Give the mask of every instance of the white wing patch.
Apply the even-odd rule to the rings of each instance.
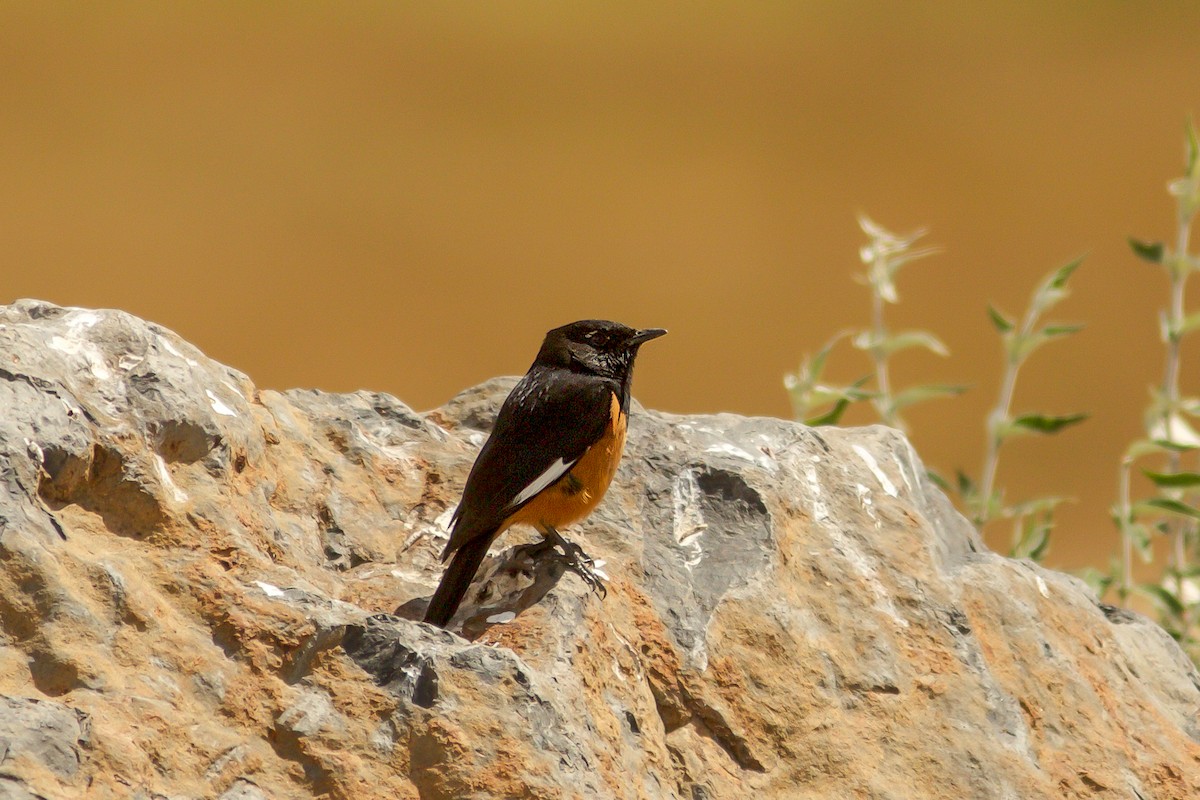
[[[520,492],[511,503],[512,507],[521,505],[561,478],[576,462],[567,463],[561,457]]]

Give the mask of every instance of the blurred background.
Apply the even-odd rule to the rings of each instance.
[[[585,316],[672,330],[641,357],[634,392],[645,405],[667,411],[790,415],[781,377],[838,330],[869,322],[869,292],[851,278],[860,270],[858,212],[900,233],[925,225],[943,252],[903,270],[890,326],[929,329],[949,345],[949,358],[908,350],[893,361],[895,383],[965,383],[966,396],[919,405],[908,416],[917,450],[931,468],[979,472],[984,446],[983,419],[998,390],[1002,355],[985,304],[1021,313],[1036,282],[1053,267],[1088,253],[1055,317],[1088,328],[1035,354],[1017,388],[1016,410],[1093,415],[1057,437],[1019,440],[1003,450],[999,481],[1011,498],[1069,494],[1048,562],[1063,569],[1106,563],[1118,540],[1109,518],[1120,453],[1140,433],[1148,386],[1162,379],[1156,316],[1168,293],[1163,272],[1132,257],[1124,238],[1171,239],[1174,211],[1164,186],[1183,171],[1183,121],[1200,110],[1200,4],[1108,2],[647,4],[580,3],[94,4],[5,3],[0,9],[0,301],[30,296],[68,305],[120,308],[163,324],[267,388],[382,389],[423,410],[488,377],[525,371],[546,329]],[[848,348],[831,357],[831,378],[849,381],[870,371],[864,355]],[[1184,348],[1184,389],[1198,392],[1196,348]],[[1001,525],[989,534],[993,547],[1007,551],[1009,531]]]

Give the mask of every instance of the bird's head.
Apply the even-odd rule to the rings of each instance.
[[[656,328],[636,329],[619,323],[603,320],[582,320],[548,331],[535,363],[589,373],[623,382],[627,378],[638,349],[645,342],[663,335],[668,331]]]

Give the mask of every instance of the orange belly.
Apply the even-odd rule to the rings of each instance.
[[[603,498],[614,476],[622,454],[626,436],[627,418],[621,411],[618,398],[613,394],[610,423],[603,437],[590,447],[569,472],[538,495],[504,522],[501,531],[517,523],[529,524],[540,529],[548,527],[559,528],[581,520],[593,511]]]

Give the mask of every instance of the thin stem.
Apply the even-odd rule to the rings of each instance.
[[[1119,589],[1119,600],[1124,605],[1132,589],[1133,581],[1132,574],[1133,546],[1131,524],[1132,524],[1130,484],[1130,477],[1132,466],[1132,459],[1127,457],[1122,459],[1119,475],[1119,487],[1118,510],[1122,543],[1121,578]]]
[[[1003,441],[1002,426],[1009,420],[1016,381],[1022,360],[1019,350],[1021,343],[1033,329],[1040,311],[1031,305],[1023,320],[1019,331],[1015,332],[1009,344],[1009,351],[1006,357],[1006,366],[997,403],[989,416],[988,439],[982,473],[979,502],[974,521],[977,528],[981,530],[991,518],[993,493],[998,467],[999,451]]]
[[[1192,190],[1181,192],[1178,199],[1178,226],[1176,248],[1176,262],[1172,271],[1172,316],[1169,357],[1167,377],[1171,382],[1169,403],[1172,413],[1177,413],[1180,400],[1179,375],[1181,359],[1179,355],[1182,343],[1182,328],[1185,317],[1184,305],[1186,280],[1192,271],[1190,252],[1190,234],[1192,222],[1197,211],[1194,164],[1190,164],[1186,180]],[[1183,521],[1175,527],[1173,539],[1173,553],[1176,569],[1175,579],[1176,595],[1182,602],[1184,597],[1184,574],[1188,566],[1188,547],[1195,539],[1196,524],[1191,521]],[[1191,638],[1192,606],[1185,601],[1182,603],[1181,628],[1187,640]],[[1173,451],[1171,455],[1172,471],[1180,469],[1181,453]]]
[[[875,402],[878,411],[883,421],[887,425],[904,429],[904,424],[897,416],[892,406],[892,397],[888,364],[884,348],[886,333],[883,315],[884,307],[884,298],[876,285],[872,292],[872,332],[873,344],[870,350],[874,363],[879,394]],[[886,274],[886,258],[881,256],[881,263],[876,266],[881,274]]]
[[[977,528],[981,529],[991,518],[992,504],[991,500],[998,468],[999,451],[1002,441],[1001,428],[1008,418],[1013,394],[1018,366],[1010,360],[1006,368],[997,405],[989,416],[988,439],[982,474],[978,508],[974,520]]]
[[[1180,397],[1179,381],[1181,360],[1180,355],[1182,339],[1181,329],[1185,315],[1184,306],[1186,281],[1190,270],[1188,264],[1192,215],[1181,197],[1179,206],[1177,239],[1173,262],[1168,266],[1171,283],[1170,302],[1167,323],[1167,355],[1163,388],[1163,429],[1166,440],[1173,441],[1172,419],[1178,412]],[[1169,566],[1174,573],[1176,595],[1182,597],[1183,585],[1183,573],[1187,564],[1187,541],[1190,524],[1180,520],[1169,522],[1170,542]],[[1181,454],[1173,449],[1168,456],[1168,472],[1178,472],[1181,466]],[[1181,497],[1183,492],[1173,492],[1169,493]]]

